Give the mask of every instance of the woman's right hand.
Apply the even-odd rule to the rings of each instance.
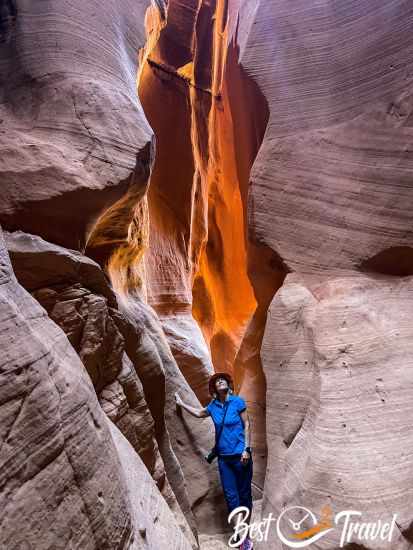
[[[182,405],[182,400],[180,396],[176,391],[175,393],[175,398],[177,406],[181,407]]]

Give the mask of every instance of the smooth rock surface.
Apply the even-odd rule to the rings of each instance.
[[[121,315],[117,308],[117,299],[100,267],[93,261],[79,253],[51,244],[36,236],[18,232],[5,234],[7,246],[18,278],[47,311],[51,319],[63,329],[73,347],[77,352],[91,378],[102,409],[118,427],[142,459],[166,501],[175,513],[177,521],[189,538],[193,537],[169,483],[155,435],[155,424],[144,395],[144,391],[134,365],[127,354],[125,338],[123,334],[125,321],[120,322]],[[139,342],[140,334],[129,325],[132,330],[131,340]]]
[[[197,419],[184,412],[177,410],[174,394],[178,391],[184,401],[194,407],[200,407],[201,405],[180,370],[174,358],[158,318],[153,309],[136,297],[120,297],[120,309],[123,317],[127,319],[128,325],[123,327],[126,341],[126,351],[133,362],[143,385],[146,400],[155,422],[155,433],[167,475],[180,506],[192,528],[195,529],[195,523],[200,532],[219,532],[226,529],[226,509],[216,465],[212,466],[205,461],[204,456],[214,445],[214,428],[210,418]],[[138,342],[130,325],[141,335]]]
[[[203,405],[209,403],[211,396],[209,395],[208,384],[210,376],[214,373],[210,353],[199,326],[191,315],[178,315],[170,316],[161,315],[159,316],[162,327],[175,360],[189,385]]]
[[[412,150],[413,36],[411,32],[412,5],[401,0],[388,3],[368,0],[342,2],[334,0],[314,4],[299,0],[292,9],[289,0],[266,0],[258,3],[240,60],[248,76],[255,81],[268,104],[269,119],[263,144],[254,163],[249,204],[252,240],[265,244],[278,253],[289,268],[301,272],[315,272],[330,269],[355,269],[378,254],[388,249],[390,255],[382,269],[392,262],[402,263],[393,247],[407,247],[401,252],[412,266],[413,235],[411,225],[413,155]]]
[[[41,550],[77,548],[98,550],[129,547],[133,531],[130,506],[118,456],[91,382],[80,360],[61,329],[47,317],[45,310],[17,283],[10,264],[2,236],[0,236],[0,346],[2,353],[0,373],[1,379],[0,411],[1,421],[0,477],[2,518],[1,546],[11,549],[27,546]]]
[[[111,434],[120,459],[132,510],[132,520],[134,527],[135,537],[130,546],[129,550],[148,549],[157,550],[171,548],[178,550],[189,550],[198,548],[196,541],[192,536],[191,544],[176,523],[176,519],[162,497],[155,483],[148,473],[142,461],[128,442],[114,424],[110,423]]]
[[[411,401],[413,389],[411,314],[413,307],[413,279],[351,274],[328,278],[290,274],[272,302],[263,341],[262,356],[267,383],[267,426],[268,466],[264,494],[264,516],[272,511],[276,517],[285,506],[300,505],[309,507],[318,517],[323,506],[328,503],[335,513],[345,510],[360,510],[364,522],[389,521],[396,512],[398,529],[391,542],[362,541],[365,548],[408,549],[411,545],[411,498],[413,442]],[[324,549],[336,549],[339,544],[341,529],[335,529],[315,544]],[[281,548],[274,528],[270,542],[262,548]]]
[[[5,229],[18,229],[37,234],[53,242],[75,249],[82,249],[98,216],[126,193],[130,185],[145,188],[151,164],[152,134],[137,97],[136,81],[139,49],[145,43],[144,16],[150,1],[91,2],[29,2],[19,0],[3,4],[7,13],[14,4],[17,14],[0,36],[0,171],[2,182],[2,200],[0,206],[0,221]]]
[[[261,355],[266,381],[266,428],[268,459],[264,496],[264,511],[280,512],[284,505],[306,504],[317,513],[328,502],[335,510],[360,508],[369,521],[398,512],[400,530],[394,537],[391,548],[409,548],[411,516],[408,511],[410,478],[404,462],[410,451],[410,334],[406,316],[410,308],[410,277],[413,273],[413,237],[410,218],[413,202],[411,138],[412,140],[413,40],[411,32],[412,6],[404,1],[385,3],[373,0],[341,2],[333,0],[316,3],[268,0],[240,5],[239,33],[234,33],[239,47],[239,59],[247,79],[253,82],[267,106],[269,115],[263,142],[252,167],[248,205],[249,241],[271,252],[284,274],[293,271],[274,296],[267,321]],[[320,548],[337,548],[336,533],[315,543]],[[275,536],[266,548],[282,548]],[[255,263],[256,274],[265,274],[259,259]],[[363,541],[364,548],[382,548],[377,544]],[[264,276],[254,289],[262,287],[269,278]]]

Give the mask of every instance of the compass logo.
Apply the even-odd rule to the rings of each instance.
[[[321,511],[321,517],[319,521],[311,510],[302,506],[292,506],[283,510],[278,519],[276,524],[277,534],[282,542],[291,548],[304,548],[315,542],[324,536],[334,528],[332,519],[333,511],[327,504]]]

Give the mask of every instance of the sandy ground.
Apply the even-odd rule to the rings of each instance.
[[[230,533],[226,534],[221,534],[211,535],[201,534],[199,538],[200,544],[200,550],[229,550],[228,541]],[[252,521],[256,521],[260,519],[261,515],[261,510],[262,500],[254,500],[254,504],[252,517]]]

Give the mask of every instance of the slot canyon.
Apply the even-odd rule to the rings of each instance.
[[[208,382],[214,371],[232,374],[236,391],[247,403],[253,453],[253,522],[273,516],[266,540],[254,540],[254,550],[282,550],[307,546],[318,550],[408,550],[413,544],[413,3],[406,0],[16,0],[0,0],[0,504],[0,550],[219,550],[228,547],[227,511],[216,463],[208,464],[204,457],[215,443],[212,418],[195,418],[176,406],[176,391],[191,407],[205,407],[210,401]],[[283,510],[305,506],[319,518],[327,508],[334,514],[355,509],[366,523],[395,519],[391,541],[369,537],[343,544],[338,524],[313,542],[288,543],[279,537]]]

